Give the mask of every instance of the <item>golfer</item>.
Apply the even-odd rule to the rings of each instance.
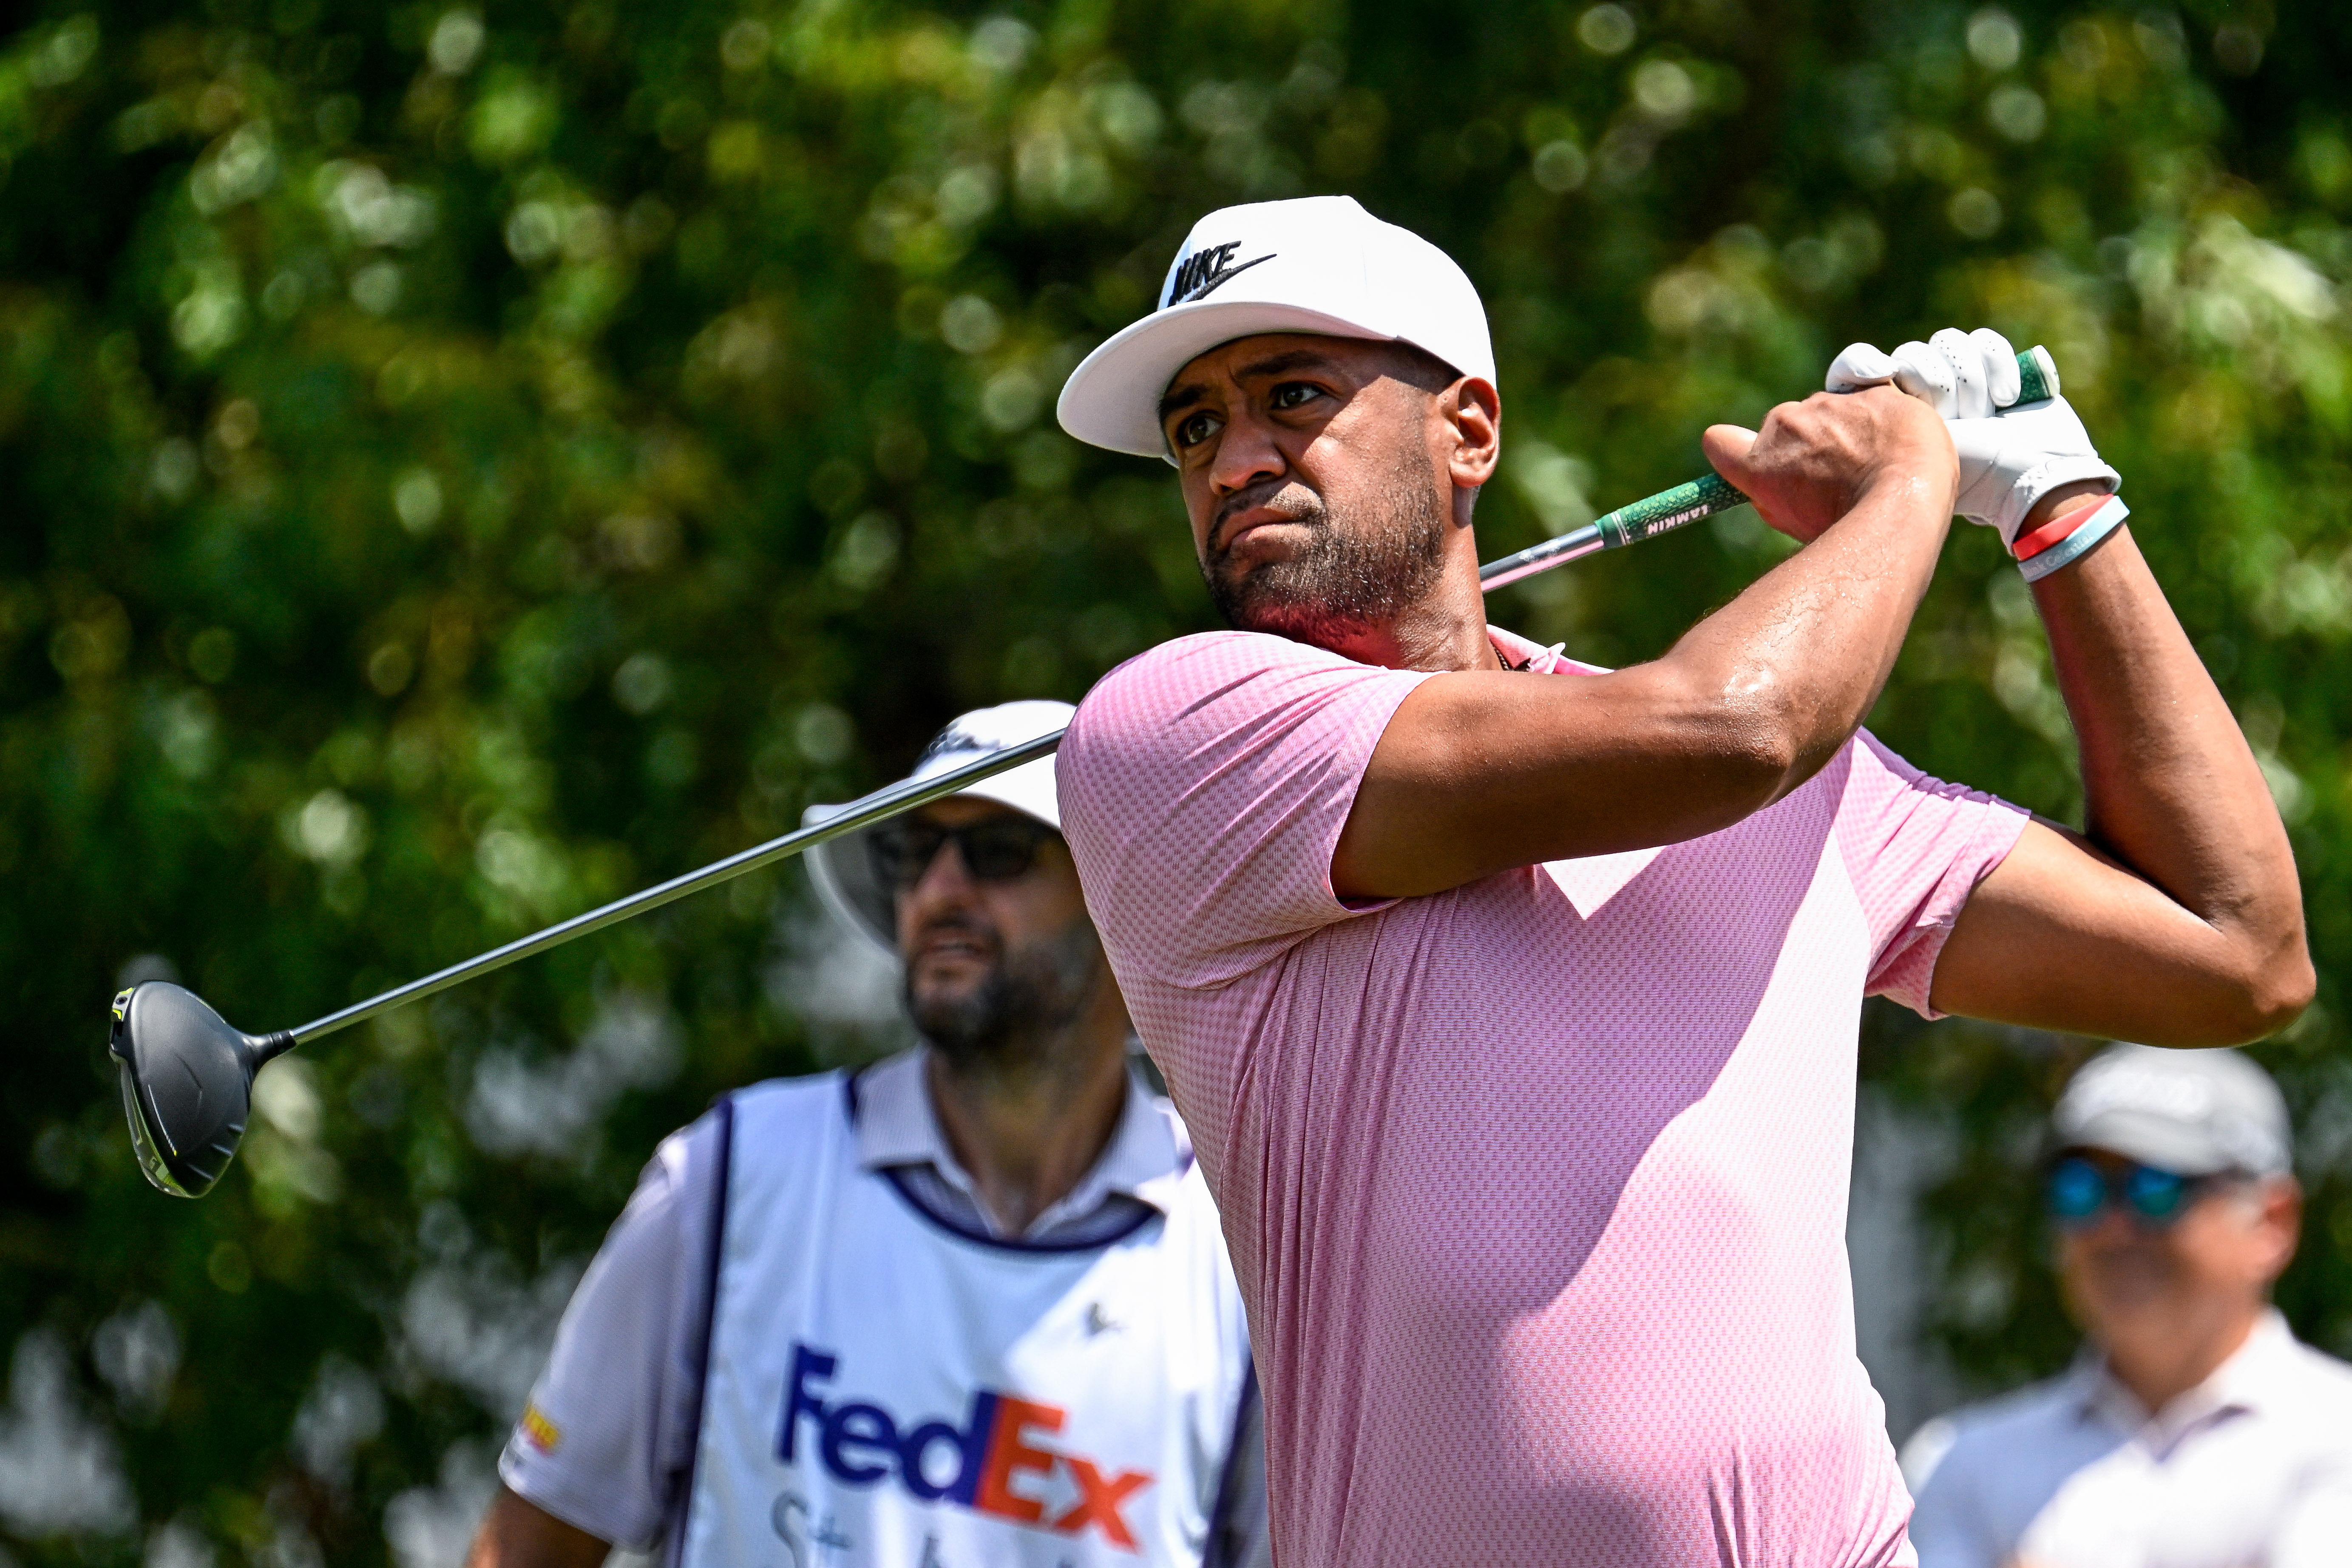
[[[2290,1124],[2280,1091],[2258,1066],[2233,1050],[2170,1052],[2119,1044],[2093,1060],[2071,1082],[2056,1108],[2046,1188],[2064,1296],[2088,1338],[2076,1365],[2053,1380],[1924,1426],[1903,1452],[1919,1501],[1912,1530],[1923,1568],[2334,1568],[2352,1557],[2352,1367],[2299,1342],[2269,1300],[2270,1287],[2295,1253],[2302,1194],[2292,1173]]]
[[[1471,512],[1500,455],[1500,402],[1481,303],[1461,269],[1428,243],[1330,196],[1221,210],[1192,230],[1152,315],[1118,333],[1076,368],[1059,404],[1072,435],[1174,464],[1208,588],[1234,630],[1174,640],[1120,666],[1089,693],[1057,758],[1066,831],[1120,986],[1191,1129],[1221,1208],[1257,1345],[1277,1560],[1313,1567],[1907,1563],[1907,1500],[1854,1341],[1844,1247],[1858,1013],[1864,994],[2022,1025],[2194,1046],[2256,1037],[2295,1016],[2313,991],[2292,857],[2259,768],[2124,528],[2116,481],[2063,401],[2021,397],[2011,348],[1989,332],[1842,355],[1832,379],[1858,390],[1774,408],[1759,431],[1711,428],[1707,456],[1800,549],[1653,661],[1611,674],[1573,663],[1484,620]],[[2082,744],[2087,835],[1926,775],[1862,731],[1958,509],[2000,528],[2032,584]]]
[[[904,959],[907,1008],[925,1045],[862,1071],[765,1083],[737,1093],[662,1146],[565,1312],[551,1360],[499,1463],[503,1484],[473,1549],[472,1568],[601,1564],[611,1543],[665,1550],[667,1563],[803,1568],[969,1568],[1244,1563],[1264,1540],[1262,1468],[1246,1327],[1212,1205],[1180,1121],[1129,1068],[1129,1026],[1061,837],[1051,764],[1040,760],[824,848],[813,862],[825,900],[853,929]],[[1024,701],[964,716],[940,735],[916,767],[921,778],[1028,740],[1066,721],[1066,704]]]

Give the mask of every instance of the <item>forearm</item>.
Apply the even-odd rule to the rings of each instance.
[[[2300,897],[2291,848],[2260,767],[2127,531],[2119,530],[2083,560],[2043,579],[2033,589],[2048,633],[2057,681],[2077,731],[2086,805],[2085,832],[2090,840],[2207,925],[2226,942],[2230,963],[2268,1014],[2297,1011],[2311,984]]]
[[[467,1568],[596,1568],[611,1552],[611,1544],[555,1518],[501,1485],[467,1558]]]
[[[1345,896],[1404,896],[1440,890],[1509,867],[1678,842],[1727,827],[1780,797],[1825,764],[1860,725],[1886,678],[1948,529],[1948,487],[1932,475],[1874,486],[1841,520],[1689,633],[1662,659],[1605,676],[1556,681],[1494,672],[1443,674],[1425,682],[1397,710],[1368,769],[1333,862],[1334,886]]]
[[[1654,674],[1696,694],[1701,714],[1722,728],[1727,745],[1743,732],[1758,736],[1773,765],[1762,805],[1790,791],[1828,763],[1857,730],[1885,686],[1937,563],[1949,526],[1949,490],[1936,475],[1903,472],[1875,486],[1839,521],[1685,636],[1654,668]]]

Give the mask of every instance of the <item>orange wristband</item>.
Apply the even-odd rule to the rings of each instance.
[[[2020,561],[2028,560],[2063,541],[2090,518],[2110,497],[2098,495],[2079,497],[2077,502],[2037,528],[2018,537],[2012,548],[2013,557]]]
[[[2128,518],[2130,510],[2119,495],[2108,495],[2091,507],[2076,509],[2020,541],[2019,572],[2031,584],[2063,570],[2092,551]],[[2032,545],[2032,554],[2024,554],[2022,547]]]

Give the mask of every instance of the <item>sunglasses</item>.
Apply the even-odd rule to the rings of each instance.
[[[954,842],[966,871],[978,882],[995,883],[1014,880],[1033,869],[1040,846],[1058,835],[1048,826],[1023,817],[994,817],[956,827],[901,820],[873,829],[866,837],[873,872],[883,886],[900,893],[919,883],[944,844]]]
[[[2059,1159],[2050,1169],[2044,1194],[2049,1213],[2061,1226],[2078,1229],[2093,1224],[2111,1206],[2121,1205],[2138,1222],[2152,1228],[2165,1228],[2175,1223],[2198,1197],[2220,1178],[2210,1176],[2189,1176],[2157,1167],[2137,1163],[2114,1172],[2082,1157]]]

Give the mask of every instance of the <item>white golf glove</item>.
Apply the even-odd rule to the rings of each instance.
[[[1824,384],[1832,393],[1889,384],[1929,404],[1947,420],[1958,458],[1959,480],[1955,512],[1972,522],[1995,528],[2012,552],[2024,519],[2042,498],[2059,486],[2083,480],[2099,480],[2111,494],[2120,486],[2120,475],[2100,458],[2076,414],[2059,394],[2056,368],[2044,353],[2036,352],[2049,396],[2020,404],[2022,379],[2012,345],[1990,328],[1969,332],[1945,328],[1926,342],[1906,342],[1890,356],[1867,342],[1852,344],[1832,363]]]

